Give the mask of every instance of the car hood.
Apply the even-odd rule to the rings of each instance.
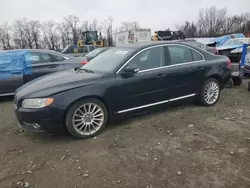
[[[73,89],[78,87],[82,87],[93,84],[99,80],[103,75],[104,74],[94,73],[88,73],[84,71],[80,71],[75,69],[69,69],[71,70],[67,70],[54,73],[38,78],[30,82],[29,82],[18,89],[17,89],[15,94],[17,98],[36,97],[41,97],[48,96],[68,90]]]

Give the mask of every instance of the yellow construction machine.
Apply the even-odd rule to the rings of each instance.
[[[105,45],[105,43],[104,39],[98,39],[101,37],[98,37],[98,31],[86,31],[84,32],[83,33],[83,40],[79,40],[77,45],[79,46],[86,45],[93,45],[99,47],[104,47]]]

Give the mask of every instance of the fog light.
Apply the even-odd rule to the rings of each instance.
[[[23,122],[23,124],[30,126],[31,126],[36,129],[40,129],[41,126],[39,124],[35,123],[29,123]]]

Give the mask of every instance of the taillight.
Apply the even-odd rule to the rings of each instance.
[[[81,64],[83,65],[87,64],[87,61],[82,61]]]
[[[216,48],[212,48],[213,53],[218,55],[219,53],[219,52]]]
[[[231,61],[227,56],[228,60],[228,63],[227,68],[230,69],[231,69]]]

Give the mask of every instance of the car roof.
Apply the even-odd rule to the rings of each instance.
[[[184,40],[182,40],[178,40],[174,41],[155,41],[145,42],[141,42],[132,44],[128,44],[117,46],[121,48],[126,48],[141,49],[146,48],[152,46],[162,45],[167,44],[178,44],[183,45],[183,42],[180,42]],[[190,46],[189,44],[185,44],[185,45]],[[193,47],[192,45],[191,47]]]
[[[60,53],[62,52],[53,51],[55,50],[40,49],[16,49],[12,50],[7,50],[2,52],[36,52],[45,53],[49,53],[65,57],[69,57],[68,58],[72,56],[64,54]]]

